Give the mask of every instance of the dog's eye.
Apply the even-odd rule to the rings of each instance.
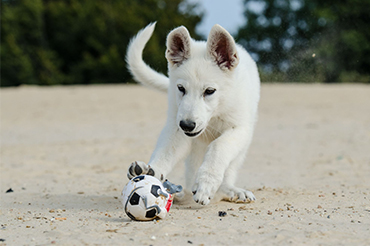
[[[184,96],[186,92],[186,91],[184,87],[181,85],[177,85],[179,91],[183,93]]]
[[[212,95],[216,90],[217,89],[211,88],[207,88],[204,92],[204,96]]]

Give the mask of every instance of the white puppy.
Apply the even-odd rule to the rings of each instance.
[[[239,168],[245,161],[248,148],[251,142],[255,123],[257,118],[257,111],[260,94],[260,80],[256,64],[250,56],[241,46],[236,44],[233,38],[225,29],[218,25],[213,26],[206,42],[193,40],[190,36],[188,30],[182,26],[171,31],[167,38],[167,47],[165,56],[168,61],[168,77],[153,70],[142,59],[142,51],[150,38],[155,27],[155,23],[149,25],[138,33],[132,40],[128,47],[127,58],[128,67],[135,79],[142,84],[160,89],[168,92],[168,118],[165,126],[161,133],[155,149],[148,164],[141,162],[133,162],[130,167],[128,173],[129,178],[142,174],[152,175],[163,181],[174,166],[186,159],[186,188],[191,189],[195,201],[203,205],[207,205],[217,192],[222,194],[224,199],[237,202],[255,201],[254,193],[234,186]]]

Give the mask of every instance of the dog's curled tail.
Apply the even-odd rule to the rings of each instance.
[[[139,31],[137,35],[131,40],[127,50],[126,58],[127,66],[136,81],[140,82],[141,84],[167,92],[169,85],[169,78],[162,74],[154,70],[143,61],[142,56],[143,49],[150,38],[154,30],[156,22],[151,23],[143,29]]]

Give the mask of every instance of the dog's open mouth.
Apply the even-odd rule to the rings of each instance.
[[[184,132],[185,134],[186,135],[190,137],[194,137],[198,135],[203,131],[201,130],[198,132],[193,132],[195,133],[191,132]]]

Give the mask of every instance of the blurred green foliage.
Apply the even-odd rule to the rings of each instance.
[[[244,0],[247,23],[238,33],[237,40],[244,45],[257,61],[260,68],[262,81],[301,82],[370,82],[370,0],[283,0]]]
[[[195,27],[202,19],[203,15],[194,1],[182,0],[112,0],[100,1],[78,0],[1,0],[1,86],[15,86],[23,84],[51,85],[64,84],[120,83],[133,81],[126,67],[125,54],[129,39],[150,22],[158,21],[156,29],[144,52],[144,60],[156,70],[166,73],[167,67],[164,57],[166,37],[169,31],[178,26],[183,25],[187,27],[194,39],[200,38],[199,34],[195,33]],[[370,0],[244,0],[246,25],[239,30],[236,38],[253,56],[259,67],[262,81],[289,82],[370,82]]]
[[[43,85],[66,84],[114,83],[131,81],[131,77],[126,67],[125,58],[126,48],[131,37],[144,27],[151,22],[158,21],[156,30],[145,51],[144,59],[154,68],[165,73],[167,66],[164,57],[165,49],[164,44],[168,32],[174,28],[181,25],[186,26],[193,37],[199,37],[194,31],[196,26],[201,20],[202,14],[195,11],[196,5],[180,0],[114,0],[100,1],[78,0],[1,0],[1,86],[15,86],[23,84],[34,84]]]

